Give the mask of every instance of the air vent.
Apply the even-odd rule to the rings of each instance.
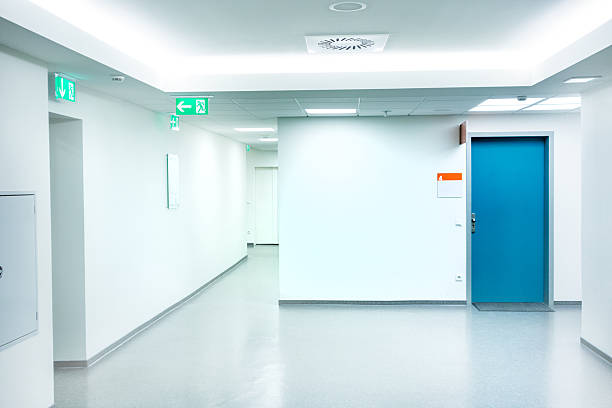
[[[384,49],[389,36],[388,34],[362,35],[354,34],[348,35],[305,36],[308,52],[311,53],[338,54],[349,53],[382,52]]]

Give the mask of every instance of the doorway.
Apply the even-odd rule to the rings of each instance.
[[[50,173],[52,254],[53,343],[53,354],[56,367],[82,367],[86,359],[85,324],[84,204],[83,185],[83,124],[82,120],[50,113],[49,120]]]
[[[277,183],[278,167],[255,167],[255,244],[262,245],[270,244],[275,245],[279,244],[278,235],[278,210]]]
[[[551,249],[552,229],[550,199],[552,195],[550,179],[552,175],[550,163],[551,137],[547,135],[516,135],[479,134],[471,136],[468,148],[469,162],[468,212],[472,221],[472,227],[468,234],[468,274],[471,292],[468,296],[472,303],[541,303],[552,305],[552,253]]]

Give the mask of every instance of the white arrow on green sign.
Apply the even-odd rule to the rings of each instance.
[[[176,115],[208,115],[208,105],[209,103],[208,98],[194,97],[187,97],[183,98],[176,98]]]
[[[75,81],[69,79],[62,76],[58,74],[55,74],[55,98],[75,102],[76,86]]]

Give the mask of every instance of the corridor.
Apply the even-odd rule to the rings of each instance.
[[[56,408],[131,407],[400,407],[570,407],[609,408],[612,404],[612,372],[605,362],[579,344],[580,308],[575,306],[556,306],[556,313],[512,313],[480,312],[458,306],[278,306],[278,246],[258,246],[249,250],[248,260],[194,299],[88,369],[55,369]]]

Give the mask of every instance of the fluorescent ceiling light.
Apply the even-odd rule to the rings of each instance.
[[[470,112],[484,112],[507,111],[517,111],[534,104],[540,102],[545,98],[527,98],[524,100],[520,100],[517,98],[497,98],[495,99],[488,99],[483,102],[474,108],[470,109]]]
[[[539,105],[555,105],[572,104],[576,104],[580,105],[581,103],[581,97],[579,96],[577,97],[558,97],[550,98],[538,104]]]
[[[517,111],[521,109],[521,106],[509,105],[487,106],[482,106],[480,105],[470,109],[470,112],[488,112],[509,111]]]
[[[584,83],[601,78],[601,76],[593,76],[589,77],[573,77],[568,79],[563,82],[569,84],[576,83]]]
[[[342,108],[340,109],[305,109],[306,113],[309,115],[346,115],[355,114],[357,113],[357,109],[353,108],[345,109],[346,108]]]
[[[259,141],[264,142],[278,142],[279,139],[277,138],[260,138]]]
[[[549,105],[545,104],[539,104],[523,109],[526,111],[540,111],[561,110],[573,110],[581,107],[581,104],[554,104]]]
[[[235,128],[233,129],[239,132],[274,132],[275,130],[274,128],[264,127],[260,128]]]

